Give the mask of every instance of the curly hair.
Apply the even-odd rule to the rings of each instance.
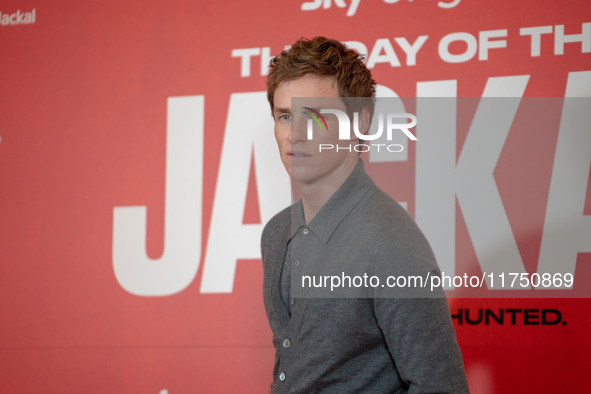
[[[302,38],[295,42],[292,46],[270,60],[267,81],[267,96],[272,112],[274,108],[274,94],[279,85],[283,82],[295,80],[307,74],[313,74],[318,76],[335,78],[340,97],[365,97],[370,99],[363,105],[369,108],[371,116],[373,114],[375,95],[375,82],[372,78],[371,73],[364,63],[364,56],[349,48],[337,40],[318,36],[311,39]]]

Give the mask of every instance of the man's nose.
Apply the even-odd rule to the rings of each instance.
[[[294,143],[307,140],[307,117],[300,115],[294,115],[292,119],[291,126],[290,135],[292,143]]]

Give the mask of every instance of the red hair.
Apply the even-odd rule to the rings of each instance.
[[[364,104],[370,111],[370,117],[373,113],[375,96],[375,82],[372,78],[371,73],[364,63],[364,56],[349,48],[339,41],[318,36],[310,40],[302,38],[297,41],[288,49],[284,50],[278,55],[271,59],[267,79],[267,96],[272,112],[274,108],[274,94],[279,85],[283,82],[295,80],[307,74],[312,74],[323,77],[333,77],[336,81],[338,92],[341,97],[366,97],[371,99]]]

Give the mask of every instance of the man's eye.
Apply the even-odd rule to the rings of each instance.
[[[291,115],[287,114],[282,114],[277,117],[281,120],[291,120]]]

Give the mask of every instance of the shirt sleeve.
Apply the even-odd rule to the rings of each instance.
[[[384,335],[389,350],[402,379],[408,385],[409,393],[469,393],[462,357],[456,338],[450,315],[449,307],[445,298],[381,298],[374,300],[374,310],[378,324]]]
[[[401,378],[408,386],[409,393],[465,393],[469,392],[461,353],[451,319],[450,311],[445,294],[441,288],[423,287],[408,280],[406,288],[379,289],[380,296],[374,298],[374,313],[387,345]],[[405,213],[397,215],[395,225],[389,224],[376,244],[373,261],[373,268],[380,277],[390,275],[422,278],[440,274],[435,258],[428,242],[414,221]]]

